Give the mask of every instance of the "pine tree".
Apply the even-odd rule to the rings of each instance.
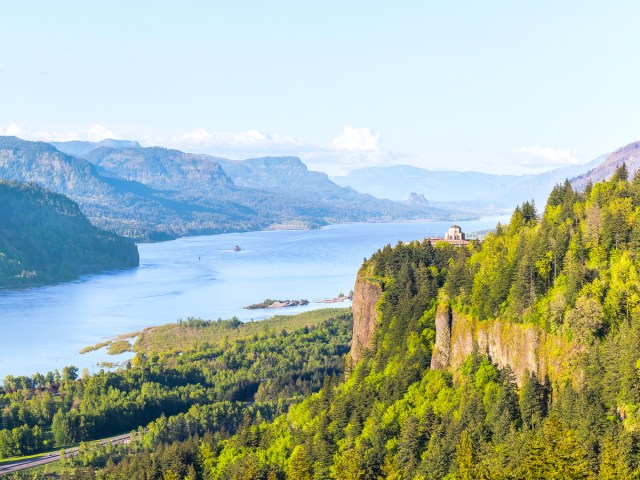
[[[626,162],[622,162],[616,169],[611,179],[613,182],[622,181],[627,182],[629,177],[629,172],[627,167]]]
[[[630,471],[624,457],[611,437],[606,437],[603,443],[601,459],[600,464],[599,479],[604,480],[616,480],[630,477]]]
[[[545,451],[544,456],[549,472],[549,478],[563,478],[579,480],[590,478],[587,454],[583,446],[577,439],[573,430],[567,428],[566,424],[554,414],[547,419],[544,425],[543,430],[545,441]]]
[[[526,379],[521,391],[520,406],[521,417],[525,428],[533,428],[540,423],[544,416],[543,390],[536,374],[532,372]]]
[[[396,460],[399,467],[407,478],[412,478],[413,473],[419,462],[420,458],[420,447],[422,443],[422,435],[419,428],[418,420],[413,416],[409,416],[406,421],[401,431],[398,443],[398,451],[396,455]]]
[[[305,445],[297,445],[293,450],[289,458],[286,472],[287,474],[287,478],[291,480],[312,480],[311,467],[311,460]]]
[[[467,430],[464,430],[461,435],[459,442],[456,449],[456,461],[458,468],[458,477],[462,480],[476,480],[476,469],[475,467],[476,461],[473,443]]]

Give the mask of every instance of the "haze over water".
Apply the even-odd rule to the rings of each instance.
[[[184,238],[167,242],[139,245],[140,268],[89,276],[75,282],[46,287],[0,292],[0,381],[6,374],[25,375],[62,368],[66,365],[94,368],[99,361],[114,361],[130,358],[131,354],[118,357],[109,356],[103,350],[79,356],[80,349],[116,335],[193,316],[209,319],[237,317],[242,321],[259,320],[278,314],[292,314],[319,308],[349,306],[348,302],[335,304],[319,304],[315,302],[349,292],[353,287],[357,271],[364,259],[386,244],[443,235],[451,222],[351,224],[330,226],[318,230],[258,232]],[[246,310],[241,307],[267,299],[309,299],[309,306],[272,310]],[[494,217],[468,222],[458,222],[466,233],[492,228],[505,217]],[[231,250],[238,244],[242,249],[239,253]]]

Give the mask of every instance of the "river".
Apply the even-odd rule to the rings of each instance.
[[[14,291],[0,291],[0,381],[6,374],[25,375],[62,368],[70,364],[95,370],[97,362],[121,360],[131,354],[111,358],[102,350],[82,355],[79,350],[119,334],[137,331],[145,327],[173,322],[190,316],[210,319],[238,317],[242,321],[260,320],[277,313],[291,314],[322,307],[349,306],[348,302],[335,304],[319,304],[315,302],[349,292],[353,287],[356,273],[363,260],[385,244],[443,235],[451,222],[416,222],[406,223],[342,224],[309,231],[267,231],[183,238],[165,242],[139,245],[141,264],[135,269],[86,276],[77,281],[51,286]],[[243,306],[267,299],[309,299],[310,305],[279,310],[245,310]],[[458,223],[466,233],[492,228],[506,217],[494,217]],[[242,251],[232,251],[237,244]]]

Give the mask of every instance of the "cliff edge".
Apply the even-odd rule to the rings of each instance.
[[[359,274],[356,280],[352,301],[353,319],[353,334],[350,354],[354,364],[361,358],[364,350],[369,349],[372,345],[373,338],[378,322],[378,314],[376,306],[382,295],[382,288],[381,284],[371,279],[366,278]]]
[[[541,379],[548,375],[554,379],[566,378],[567,374],[573,370],[572,365],[577,348],[559,337],[531,324],[522,324],[505,321],[499,319],[480,321],[458,313],[448,304],[439,304],[436,314],[436,339],[431,361],[431,369],[442,369],[449,366],[455,369],[475,350],[480,354],[487,355],[494,363],[503,368],[509,365],[515,374],[518,384],[522,385],[524,378],[533,371]]]

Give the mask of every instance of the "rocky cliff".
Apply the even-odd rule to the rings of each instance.
[[[436,340],[431,362],[431,369],[441,369],[450,366],[455,368],[464,362],[465,358],[477,348],[478,353],[487,355],[496,364],[501,367],[509,366],[514,370],[519,386],[529,372],[535,372],[541,379],[547,375],[556,380],[565,378],[576,352],[576,348],[557,336],[553,335],[534,325],[520,324],[499,320],[479,321],[458,313],[447,304],[439,304],[436,315]]]
[[[378,320],[378,315],[376,306],[382,295],[382,286],[374,280],[366,278],[362,275],[358,275],[354,288],[352,303],[353,317],[354,321],[353,326],[353,334],[350,354],[354,363],[358,361],[362,356],[363,350],[367,349],[371,347]]]
[[[535,372],[541,380],[547,375],[553,380],[575,379],[578,371],[575,364],[575,359],[579,349],[576,345],[535,325],[510,322],[497,319],[480,321],[470,316],[461,314],[452,309],[448,299],[442,297],[436,311],[435,321],[436,337],[431,360],[431,369],[444,369],[450,367],[456,370],[474,350],[480,354],[487,355],[494,363],[503,368],[509,365],[515,374],[519,386],[530,372]],[[354,323],[351,350],[351,357],[354,363],[361,359],[365,350],[373,347],[373,339],[379,320],[377,305],[383,294],[383,285],[361,269],[355,284],[352,306]]]

